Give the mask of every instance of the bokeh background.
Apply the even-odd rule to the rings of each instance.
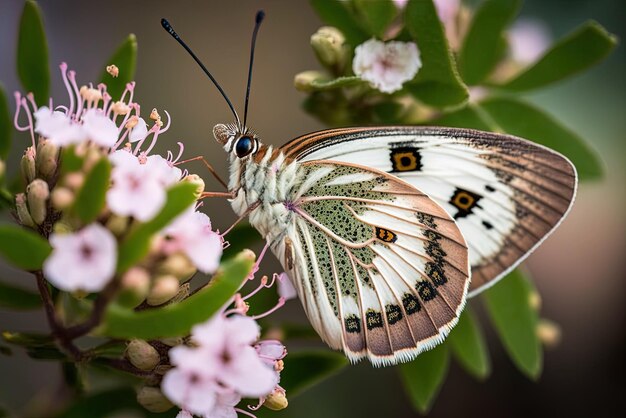
[[[484,317],[493,363],[492,376],[485,382],[477,382],[453,365],[430,416],[530,417],[534,416],[623,416],[626,390],[624,365],[626,254],[625,180],[626,122],[626,55],[621,45],[609,59],[592,71],[530,96],[531,101],[543,107],[591,142],[606,164],[606,177],[602,181],[582,184],[574,209],[562,225],[526,262],[543,297],[542,315],[561,324],[564,333],[560,346],[546,352],[543,376],[533,383],[516,371]],[[182,49],[160,28],[159,19],[166,16],[212,71],[239,109],[243,108],[249,41],[255,11],[262,7],[268,14],[259,38],[250,107],[249,121],[265,142],[278,145],[298,135],[326,127],[304,113],[300,105],[303,96],[293,88],[292,81],[295,73],[319,67],[309,46],[309,37],[322,24],[305,0],[175,1],[137,1],[109,0],[105,2],[41,0],[54,72],[60,62],[67,61],[83,83],[96,79],[111,52],[130,33],[136,33],[139,45],[136,99],[145,108],[168,109],[174,121],[171,130],[160,142],[161,150],[172,148],[175,141],[183,140],[187,157],[203,155],[226,177],[226,157],[211,135],[212,125],[233,119],[221,97]],[[283,417],[416,417],[393,369],[373,369],[367,364],[361,364],[291,400],[289,408],[272,416]],[[544,20],[556,38],[591,17],[624,40],[626,7],[622,0],[526,0],[521,15]],[[17,350],[13,357],[0,356],[0,404],[21,411],[29,401],[52,397],[60,375],[56,364],[35,362]],[[23,1],[3,0],[0,5],[0,79],[9,93],[19,88],[15,67],[16,34]],[[15,314],[0,310],[0,329],[44,330],[44,315],[29,313]],[[225,229],[235,218],[226,202],[215,200],[204,206],[218,228]],[[32,285],[32,278],[0,264],[1,279]],[[8,160],[8,170],[15,170],[28,138],[16,135],[12,158]],[[297,301],[280,314],[305,320]],[[53,75],[53,96],[66,97],[60,78]],[[262,272],[269,273],[280,268],[269,256]],[[206,172],[207,190],[220,186]],[[205,173],[200,165],[190,167],[191,171]],[[480,311],[480,300],[471,302]]]

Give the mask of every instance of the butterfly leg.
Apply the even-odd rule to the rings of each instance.
[[[219,175],[216,171],[206,160],[203,156],[198,156],[183,161],[177,162],[176,165],[179,165],[195,161],[202,161],[202,162],[208,170],[213,176],[224,188],[228,190],[228,188],[227,184]]]

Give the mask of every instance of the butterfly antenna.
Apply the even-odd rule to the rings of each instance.
[[[231,111],[235,117],[237,125],[241,127],[240,119],[232,104],[230,100],[222,88],[216,80],[204,65],[190,48],[179,36],[168,21],[167,19],[163,18],[161,20],[161,24],[164,29],[187,51],[213,83],[221,94],[227,103]]]
[[[251,43],[250,56],[248,76],[246,92],[244,110],[244,128],[246,125],[250,92],[252,76],[253,63],[254,57],[255,47],[257,35],[261,24],[265,16],[264,10],[259,10],[256,15],[255,22],[255,26],[253,31]]]

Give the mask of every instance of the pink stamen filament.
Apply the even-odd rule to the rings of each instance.
[[[247,295],[241,299],[244,301],[253,296],[261,290],[261,289],[266,288],[271,288],[275,282],[276,276],[273,276],[273,277],[270,283],[268,285],[268,280],[266,276],[264,276],[261,280],[261,282],[259,286]]]
[[[67,91],[70,100],[70,104],[67,113],[68,117],[71,117],[71,115],[74,109],[74,98],[70,84],[68,80],[67,73],[67,65],[64,61],[60,66],[63,81]]]
[[[272,308],[264,313],[257,315],[251,317],[252,319],[257,320],[267,316],[284,306],[285,302],[286,301],[284,297],[280,297],[277,304]]]
[[[81,119],[83,108],[83,100],[80,94],[80,92],[76,82],[75,75],[75,71],[68,71],[68,78],[70,82],[74,92],[76,96],[77,107],[75,115],[75,120],[77,121]]]
[[[255,415],[247,411],[243,410],[239,408],[234,408],[234,409],[237,413],[241,413],[248,416],[252,418],[258,418]]]

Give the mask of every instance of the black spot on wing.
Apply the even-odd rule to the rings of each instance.
[[[408,146],[398,146],[391,149],[390,154],[390,158],[392,166],[391,172],[419,171],[422,169],[421,156],[417,148]]]
[[[452,216],[456,219],[460,218],[465,217],[472,213],[473,208],[476,207],[478,202],[482,197],[481,195],[460,188],[456,188],[454,193],[449,202],[451,204],[457,208],[457,213]]]

